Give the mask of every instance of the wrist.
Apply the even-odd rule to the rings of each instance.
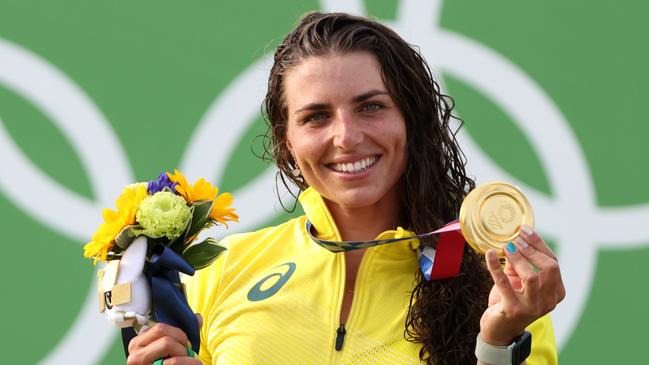
[[[483,342],[495,346],[507,346],[510,344],[524,332],[520,331],[514,334],[504,335],[499,335],[487,332],[481,330],[479,335]]]
[[[479,333],[476,339],[476,345],[475,354],[480,364],[503,365],[517,365],[522,364],[529,355],[531,351],[531,334],[525,330],[521,335],[513,339],[510,343],[503,345],[496,345],[486,342]]]

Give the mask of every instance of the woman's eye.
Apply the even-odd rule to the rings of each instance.
[[[323,120],[327,118],[327,114],[323,112],[319,112],[308,115],[304,120],[306,122],[315,122]]]
[[[369,104],[365,104],[362,108],[363,111],[376,111],[381,109],[384,107],[380,104],[376,103],[367,103]]]

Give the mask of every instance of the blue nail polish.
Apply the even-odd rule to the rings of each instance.
[[[512,242],[508,242],[510,243],[507,243],[506,248],[507,251],[512,254],[516,252],[516,248],[514,244]]]

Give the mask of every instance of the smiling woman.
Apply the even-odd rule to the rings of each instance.
[[[378,224],[387,227],[396,227],[399,203],[399,183],[405,167],[406,155],[406,130],[403,116],[384,85],[379,64],[374,56],[367,52],[337,53],[319,57],[309,57],[290,69],[285,78],[285,94],[288,114],[286,144],[293,160],[310,186],[323,196],[333,217],[337,221],[353,216],[358,224],[348,232],[341,232],[346,239],[362,239],[365,233],[376,235],[381,232],[361,232],[358,227],[371,227]]]
[[[547,314],[565,296],[557,261],[545,242],[529,227],[522,227],[520,236],[507,246],[507,265],[502,269],[495,250],[487,251],[487,260],[465,246],[459,276],[429,282],[419,269],[418,252],[438,246],[436,240],[422,242],[408,237],[435,230],[457,217],[463,198],[475,186],[464,170],[465,161],[449,125],[453,101],[441,93],[421,55],[390,29],[372,20],[347,15],[314,13],[306,15],[276,50],[264,104],[269,125],[270,151],[280,170],[282,181],[290,180],[302,190],[299,196],[305,215],[279,225],[225,239],[229,249],[222,258],[187,282],[190,304],[203,316],[200,361],[215,364],[312,364],[345,363],[366,364],[389,363],[468,364],[473,363],[508,364],[551,364],[557,361],[552,326]],[[157,325],[131,340],[129,364],[142,364],[169,357],[176,363],[198,363],[186,355],[187,337],[175,327]],[[314,241],[361,241],[353,246],[340,242],[334,251]],[[401,242],[373,246],[374,242],[394,238]]]

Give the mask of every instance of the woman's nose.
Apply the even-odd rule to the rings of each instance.
[[[360,143],[363,138],[363,132],[353,116],[353,114],[348,111],[340,110],[335,113],[335,119],[333,124],[334,136],[333,141],[336,148],[347,150],[351,149]]]

